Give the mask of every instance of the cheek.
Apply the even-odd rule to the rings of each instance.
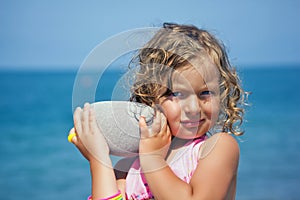
[[[202,108],[203,111],[208,118],[211,119],[212,122],[216,122],[218,118],[220,110],[220,107],[218,99],[211,99],[213,100],[203,105]]]
[[[169,100],[166,100],[161,106],[170,126],[172,132],[176,131],[179,127],[180,120],[181,116],[181,108],[179,104],[177,102]]]
[[[178,103],[174,101],[168,100],[167,100],[161,105],[164,113],[168,120],[175,119],[179,116],[180,118],[181,110],[181,109]]]

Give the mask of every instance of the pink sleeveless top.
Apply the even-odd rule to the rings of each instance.
[[[189,142],[177,152],[171,162],[168,164],[169,166],[176,176],[187,183],[189,183],[196,168],[198,163],[199,153],[199,149],[202,144],[207,137],[203,136],[199,138]],[[127,198],[131,200],[138,200],[155,199],[151,192],[147,183],[144,175],[141,171],[140,163],[138,158],[132,165],[128,173],[126,180],[126,190]]]

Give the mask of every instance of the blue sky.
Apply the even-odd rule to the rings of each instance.
[[[211,31],[224,42],[228,49],[230,58],[234,64],[243,66],[252,65],[273,65],[300,64],[300,28],[298,20],[300,19],[300,0],[250,0],[246,1],[232,0],[150,0],[93,0],[89,1],[69,0],[0,0],[0,68],[13,67],[26,68],[30,67],[39,68],[59,67],[77,69],[95,46],[109,37],[124,31],[136,28],[160,25],[165,21],[170,22],[193,24]]]

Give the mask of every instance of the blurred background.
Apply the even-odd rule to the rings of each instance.
[[[237,192],[237,199],[300,199],[300,139],[298,125],[300,106],[299,82],[300,68],[300,31],[298,19],[300,18],[300,0],[258,0],[246,1],[230,0],[226,1],[216,0],[207,1],[201,0],[161,0],[145,1],[131,0],[125,1],[109,0],[97,1],[57,0],[47,1],[29,0],[25,1],[9,0],[0,0],[0,147],[0,199],[15,199],[24,198],[49,200],[61,198],[72,199],[86,199],[90,192],[90,179],[88,163],[81,156],[74,146],[67,142],[67,134],[72,125],[72,93],[77,71],[92,50],[103,41],[119,33],[136,28],[161,26],[163,22],[189,23],[208,30],[222,40],[227,48],[230,60],[240,74],[244,88],[252,93],[249,99],[251,105],[247,109],[244,126],[245,134],[238,139],[241,151]],[[110,100],[115,85],[124,72],[116,62],[102,77],[97,93],[97,100]]]

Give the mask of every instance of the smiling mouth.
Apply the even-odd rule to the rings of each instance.
[[[187,120],[181,121],[181,123],[184,127],[191,128],[196,128],[203,124],[204,123],[204,119],[199,119],[201,120]]]

